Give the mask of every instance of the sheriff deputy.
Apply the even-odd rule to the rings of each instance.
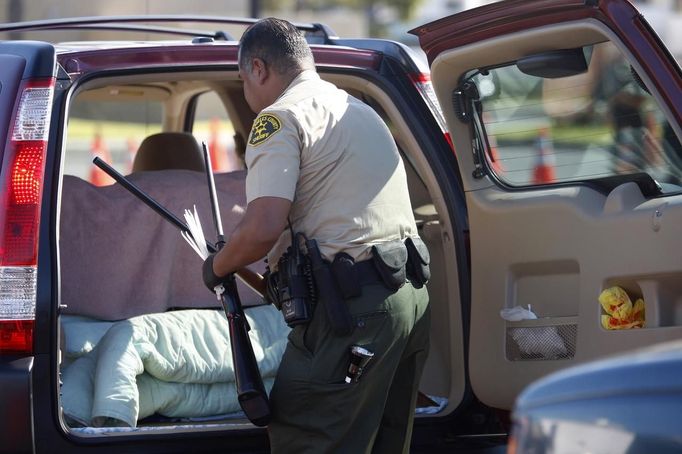
[[[353,328],[346,335],[337,333],[324,307],[328,302],[318,294],[311,311],[311,321],[293,326],[270,396],[274,418],[268,428],[272,453],[408,453],[417,391],[429,345],[429,313],[427,288],[423,285],[428,278],[428,253],[418,237],[410,202],[403,163],[388,127],[371,107],[318,77],[312,53],[302,34],[289,22],[269,17],[254,24],[244,33],[239,46],[239,74],[247,103],[257,115],[248,139],[245,158],[248,171],[246,182],[247,207],[245,215],[223,249],[204,263],[204,281],[211,290],[222,278],[266,257],[274,272],[283,253],[292,243],[291,230],[316,240],[326,264],[343,261],[338,282]],[[348,379],[349,351],[354,347],[373,355],[359,379]]]

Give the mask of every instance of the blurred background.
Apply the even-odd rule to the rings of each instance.
[[[409,29],[439,18],[492,2],[491,0],[222,0],[115,0],[0,0],[0,18],[3,22],[84,16],[144,14],[180,14],[258,17],[276,16],[299,22],[321,22],[327,24],[342,37],[379,37],[392,39],[416,46],[416,39],[406,33]],[[676,57],[682,53],[682,0],[637,0],[633,1],[657,31]],[[91,39],[86,32],[66,32],[57,32],[60,40]],[[22,33],[13,33],[12,38],[25,38]],[[99,32],[97,38],[107,37]]]

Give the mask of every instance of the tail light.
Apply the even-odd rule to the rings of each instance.
[[[45,161],[54,90],[54,79],[30,80],[22,84],[21,96],[15,112],[0,172],[0,354],[31,354],[33,350],[33,335],[35,320],[37,277],[37,255],[41,204],[43,188]]]
[[[410,74],[410,79],[417,90],[422,96],[441,129],[447,142],[454,151],[454,146],[450,135],[448,131],[448,127],[437,99],[429,74],[425,73],[417,73],[415,74]]]

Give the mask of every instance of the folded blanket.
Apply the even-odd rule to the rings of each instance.
[[[90,352],[115,322],[105,321],[94,319],[87,317],[71,315],[64,315],[60,317],[61,329],[64,335],[64,345],[61,346],[67,359],[76,359]]]
[[[223,312],[215,310],[185,310],[156,314],[149,314],[114,323],[91,351],[78,359],[63,371],[62,402],[64,413],[69,417],[85,425],[96,426],[111,418],[134,428],[138,419],[157,413],[171,417],[194,417],[228,413],[239,410],[235,387],[227,321]],[[246,316],[251,328],[249,333],[260,370],[267,388],[271,386],[284,350],[289,329],[283,321],[280,313],[270,305],[247,309]]]

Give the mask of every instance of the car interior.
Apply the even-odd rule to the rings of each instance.
[[[251,427],[239,411],[233,384],[221,383],[232,379],[209,377],[189,378],[147,373],[158,352],[154,341],[188,329],[207,344],[215,340],[214,355],[228,355],[227,324],[214,296],[204,288],[200,275],[201,262],[175,229],[113,181],[96,178],[92,157],[101,157],[181,219],[184,209],[197,208],[207,240],[214,238],[200,141],[205,141],[231,157],[231,163],[215,171],[216,187],[227,239],[245,210],[243,144],[255,116],[247,107],[236,71],[206,72],[194,71],[95,78],[77,88],[71,98],[64,150],[60,224],[61,300],[65,308],[60,316],[61,342],[61,407],[65,423],[79,437],[142,429],[173,431],[198,430],[217,425],[238,429]],[[399,109],[382,89],[360,76],[325,72],[322,76],[375,108],[388,124],[404,159],[414,213],[422,236],[430,249],[432,276],[428,285],[433,313],[431,351],[420,389],[424,396],[424,414],[446,415],[459,404],[464,391],[462,327],[458,285],[457,268],[451,231],[444,202],[426,158]],[[266,387],[270,387],[289,332],[276,309],[264,307],[261,298],[240,282],[239,293],[252,329],[251,338]],[[181,336],[168,342],[179,357],[189,340]],[[126,341],[138,345],[142,353],[127,350]],[[136,357],[129,371],[123,360],[132,354]],[[191,382],[169,389],[167,381]],[[264,272],[263,262],[253,266],[253,270]],[[221,127],[210,131],[217,117]]]

